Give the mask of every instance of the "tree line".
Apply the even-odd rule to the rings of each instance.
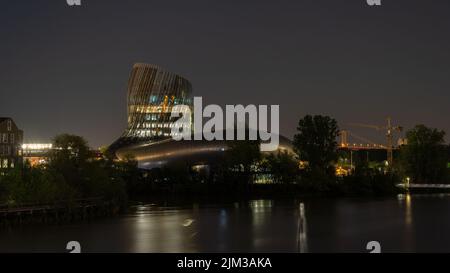
[[[250,193],[265,189],[269,195],[278,192],[286,192],[304,194],[350,195],[378,195],[393,194],[399,192],[398,184],[405,182],[406,178],[415,183],[445,183],[450,182],[448,165],[450,150],[444,139],[445,135],[444,131],[420,125],[416,126],[406,133],[408,145],[401,146],[396,153],[395,165],[386,167],[385,162],[370,162],[356,158],[354,167],[347,176],[336,176],[336,166],[343,157],[342,152],[338,146],[337,139],[340,131],[337,121],[331,117],[319,115],[308,115],[299,120],[296,134],[293,140],[293,145],[296,155],[281,151],[267,155],[260,154],[259,141],[235,141],[228,144],[229,148],[221,162],[210,164],[209,169],[203,172],[193,171],[188,164],[180,164],[169,168],[155,169],[147,172],[146,178],[142,180],[136,180],[130,190],[138,193],[157,192],[202,192],[206,194],[216,191],[220,193]],[[255,185],[255,182],[268,182],[268,184]]]
[[[53,141],[54,148],[49,155],[47,164],[32,167],[26,162],[0,177],[0,205],[15,206],[27,204],[65,202],[69,205],[77,200],[87,198],[103,198],[124,207],[129,197],[168,194],[200,194],[211,195],[264,193],[270,195],[279,193],[294,194],[361,195],[375,195],[392,194],[398,191],[396,185],[403,182],[406,178],[415,183],[443,183],[450,182],[448,165],[450,148],[445,144],[445,131],[418,125],[407,132],[407,145],[401,146],[396,156],[396,164],[387,168],[375,168],[366,161],[359,160],[350,174],[346,176],[336,176],[336,166],[342,156],[338,148],[337,138],[339,133],[339,127],[337,121],[331,117],[318,115],[308,115],[299,120],[293,142],[295,155],[282,151],[266,155],[260,152],[260,141],[232,141],[228,143],[229,148],[221,159],[205,168],[195,169],[188,162],[146,171],[138,168],[137,161],[130,157],[119,161],[105,154],[99,157],[91,151],[85,139],[79,136],[64,134],[56,136]]]
[[[100,198],[121,208],[127,204],[126,180],[130,171],[125,162],[116,162],[106,158],[96,158],[90,149],[86,141],[82,137],[68,134],[63,134],[55,137],[53,141],[54,147],[59,147],[50,152],[47,163],[32,167],[29,162],[8,171],[0,176],[0,205],[11,207],[56,203],[70,207],[75,206],[78,200],[93,198]]]

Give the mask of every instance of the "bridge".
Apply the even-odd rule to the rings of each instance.
[[[392,166],[394,157],[393,156],[393,150],[397,148],[393,144],[394,132],[403,132],[403,126],[397,126],[393,125],[391,117],[387,117],[386,121],[386,125],[376,125],[356,123],[351,123],[347,125],[358,127],[374,129],[378,131],[382,131],[385,132],[386,138],[386,145],[377,145],[369,140],[356,135],[348,131],[341,131],[341,147],[347,147],[347,137],[350,135],[355,138],[359,139],[373,145],[367,146],[363,148],[360,144],[358,148],[358,145],[348,146],[349,150],[358,149],[368,149],[375,147],[384,149],[387,153],[387,161],[390,167]],[[404,144],[404,141],[399,141],[398,146]]]
[[[387,146],[382,144],[378,144],[366,138],[359,136],[352,132],[348,130],[342,130],[339,134],[340,139],[339,144],[339,149],[350,150],[387,150]],[[349,141],[348,141],[350,137],[353,139],[359,141],[357,142],[349,143]]]

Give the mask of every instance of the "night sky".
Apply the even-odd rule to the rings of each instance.
[[[382,7],[369,7],[364,0],[270,0],[204,0],[155,1],[143,0],[82,0],[83,7],[69,7],[64,0],[0,0],[0,116],[11,116],[25,132],[27,142],[49,142],[55,134],[66,132],[85,136],[93,147],[109,144],[119,136],[126,126],[126,88],[132,65],[136,62],[152,63],[184,76],[192,82],[195,96],[203,96],[204,103],[227,104],[280,104],[281,132],[289,137],[293,136],[299,118],[306,114],[324,114],[334,116],[345,129],[348,122],[383,124],[386,116],[391,115],[395,122],[408,128],[419,123],[444,129],[450,134],[450,0],[382,0]],[[359,134],[381,143],[384,139],[382,133],[363,129],[354,129]]]

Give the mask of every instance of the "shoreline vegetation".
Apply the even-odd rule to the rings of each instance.
[[[0,177],[0,224],[57,223],[89,219],[118,214],[127,210],[130,200],[228,200],[319,197],[370,197],[393,196],[406,191],[396,186],[407,181],[413,183],[444,183],[450,180],[448,163],[450,149],[444,140],[445,132],[419,125],[407,132],[408,145],[401,146],[395,156],[396,164],[389,166],[383,162],[371,162],[355,155],[349,174],[339,176],[335,173],[339,162],[343,162],[346,155],[339,151],[337,141],[339,130],[336,120],[326,116],[308,116],[299,121],[293,144],[296,156],[284,152],[268,155],[261,155],[259,141],[235,141],[229,143],[229,147],[222,161],[202,170],[194,169],[189,163],[160,169],[139,170],[137,161],[130,157],[120,161],[104,153],[100,157],[92,152],[84,139],[79,136],[65,134],[56,136],[53,141],[54,149],[49,153],[47,163],[33,167],[27,162],[3,173]],[[261,177],[265,179],[264,183],[259,182]]]

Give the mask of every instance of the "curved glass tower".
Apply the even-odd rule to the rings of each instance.
[[[192,85],[188,80],[180,76],[162,69],[158,66],[150,64],[138,63],[133,66],[128,84],[128,117],[127,128],[121,137],[109,147],[109,151],[114,153],[117,149],[126,145],[139,143],[144,141],[149,142],[165,139],[171,137],[171,119],[170,119],[172,108],[177,105],[188,105],[192,108]]]
[[[144,64],[140,63],[134,65],[130,77],[128,87],[128,127],[123,137],[135,138],[148,140],[149,139],[171,137],[170,118],[173,105],[187,105],[191,106],[192,102],[191,93],[192,95],[192,87],[190,82],[184,78],[175,74],[165,71],[156,65]]]

